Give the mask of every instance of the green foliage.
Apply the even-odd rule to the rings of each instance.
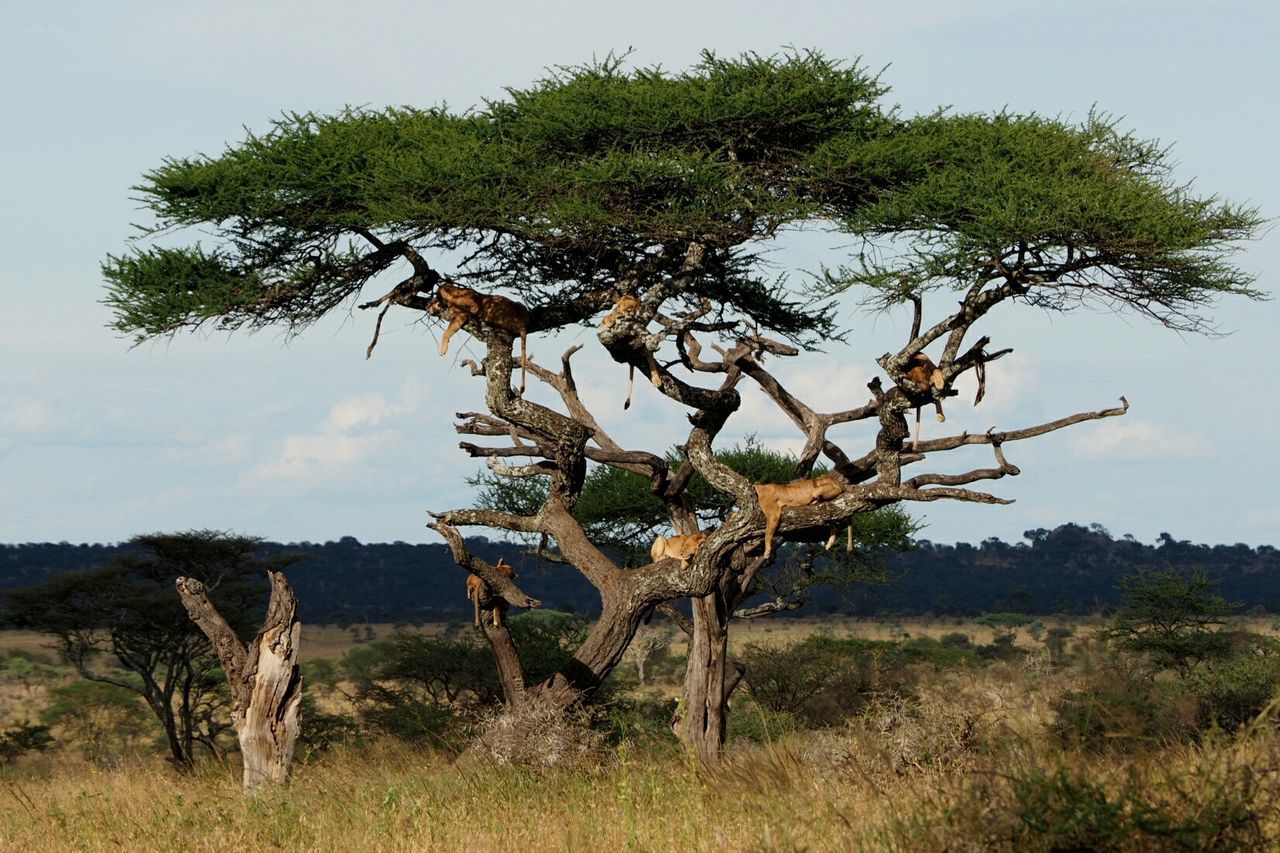
[[[0,731],[0,768],[11,763],[20,756],[30,752],[42,751],[49,748],[54,740],[47,725],[29,723],[24,721]]]
[[[868,252],[830,278],[834,285],[869,285],[884,305],[899,302],[906,296],[899,281],[904,275],[914,289],[968,289],[984,266],[991,277],[1000,272],[994,258],[1028,287],[1025,300],[1053,310],[1068,310],[1080,303],[1120,304],[1177,329],[1204,330],[1198,311],[1225,293],[1263,299],[1249,277],[1226,262],[1235,241],[1251,238],[1264,222],[1254,210],[1194,196],[1187,187],[1174,181],[1167,149],[1119,131],[1113,121],[1094,115],[1078,127],[1035,115],[952,115],[941,113],[900,121],[871,141],[842,137],[818,151],[818,190],[842,212],[844,229],[874,241],[884,239],[897,251]],[[875,202],[865,203],[870,185]]]
[[[423,703],[435,705],[472,704],[489,704],[502,695],[489,648],[471,631],[466,632],[436,636],[396,633],[389,638],[353,648],[342,659],[341,668],[353,687],[357,702],[363,704],[382,702]]]
[[[607,745],[616,745],[626,742],[650,753],[669,750],[675,747],[678,743],[671,726],[674,702],[667,700],[618,696],[601,705],[598,716],[593,722],[593,727],[605,733]]]
[[[837,724],[865,707],[874,692],[885,687],[881,679],[881,660],[865,645],[818,634],[786,647],[772,647],[750,642],[744,647],[739,659],[746,667],[745,679],[751,696],[757,704],[771,711],[792,714],[810,726],[827,726]]]
[[[1018,659],[1022,654],[1016,646],[1016,634],[1012,631],[998,631],[994,632],[992,644],[980,646],[976,649],[980,656],[987,660],[999,660],[1010,661]]]
[[[1119,791],[1066,770],[1050,774],[1035,772],[1012,781],[1013,793],[1016,800],[1017,836],[1011,840],[1018,849],[1027,849],[1024,844],[1034,844],[1036,849],[1069,850],[1142,849],[1237,849],[1234,844],[1221,845],[1235,833],[1223,831],[1237,828],[1190,817],[1179,817],[1129,787]]]
[[[732,251],[808,214],[813,204],[794,190],[807,155],[837,135],[865,135],[885,121],[873,104],[884,89],[860,68],[832,62],[815,53],[791,53],[780,58],[749,55],[727,61],[708,54],[693,70],[673,75],[654,68],[626,72],[617,58],[558,71],[528,89],[516,90],[470,114],[456,115],[443,108],[347,109],[334,116],[290,113],[216,157],[172,158],[147,174],[137,190],[156,216],[155,232],[191,227],[214,231],[216,250],[181,249],[176,256],[141,250],[103,264],[117,329],[143,339],[210,321],[223,328],[312,323],[400,257],[407,240],[422,248],[474,250],[462,273],[509,286],[532,303],[565,302],[583,287],[606,285],[638,264],[667,275],[679,270],[683,253],[659,250],[693,236],[720,252],[690,298],[708,296],[785,335],[833,333],[827,308],[790,300],[752,273],[749,255]],[[352,249],[351,237],[370,245]]]
[[[581,496],[574,508],[574,516],[597,544],[614,549],[636,561],[646,561],[652,537],[670,529],[670,516],[661,499],[653,493],[647,478],[633,472],[606,465],[591,466],[585,479]],[[477,505],[520,515],[533,515],[546,499],[546,481],[539,478],[505,478],[481,470],[467,482],[479,490]],[[749,435],[745,442],[716,453],[716,459],[754,482],[784,482],[795,478],[795,460],[792,456],[768,449]],[[706,525],[721,521],[733,508],[732,497],[713,490],[701,474],[693,473],[686,490],[702,523]],[[666,466],[674,470],[687,463],[681,455],[673,451],[666,455]]]
[[[1055,662],[1061,662],[1065,655],[1066,647],[1066,640],[1075,635],[1074,629],[1066,626],[1051,626],[1046,632],[1044,642],[1050,654],[1051,659]]]
[[[319,687],[332,690],[336,688],[340,674],[338,664],[326,658],[316,658],[303,662],[300,666],[303,683],[309,687]]]
[[[1127,576],[1119,583],[1123,600],[1105,634],[1127,652],[1149,658],[1156,667],[1173,669],[1185,678],[1196,663],[1228,654],[1231,644],[1229,636],[1219,630],[1225,618],[1235,607],[1211,591],[1217,583],[1199,570],[1188,575],[1173,569],[1161,570],[1139,569],[1135,575]]]
[[[358,719],[344,714],[325,711],[319,707],[313,694],[308,693],[303,695],[300,717],[303,722],[296,746],[296,759],[303,763],[313,760],[331,748],[339,744],[360,741],[363,732]]]
[[[1190,678],[1190,689],[1198,701],[1198,723],[1202,729],[1215,726],[1232,733],[1255,720],[1277,695],[1277,685],[1280,681],[1280,657],[1275,639],[1259,637],[1247,637],[1242,640],[1228,656],[1212,660],[1196,670]]]
[[[60,730],[59,740],[75,745],[86,759],[94,764],[107,762],[124,752],[136,749],[143,740],[157,734],[155,718],[140,699],[137,691],[125,689],[113,684],[89,681],[79,681],[50,688],[50,703],[41,714],[42,723]]]
[[[995,613],[986,613],[974,618],[974,623],[995,629],[1011,629],[1026,626],[1032,623],[1032,617],[1020,613],[999,612]]]
[[[806,722],[793,712],[785,710],[777,710],[757,702],[750,703],[735,703],[728,717],[728,739],[733,740],[741,739],[755,743],[774,743],[787,735],[804,730],[807,726]]]
[[[508,619],[508,626],[519,654],[527,683],[536,684],[559,672],[570,661],[574,652],[586,639],[588,628],[586,620],[580,615],[539,608],[516,615]]]
[[[875,696],[908,689],[913,679],[909,667],[914,664],[928,664],[936,668],[967,665],[977,660],[971,649],[943,645],[925,637],[900,643],[852,639],[838,639],[826,634],[814,634],[792,645],[777,647],[748,642],[738,659],[746,666],[746,683],[755,702],[768,711],[786,713],[810,726],[834,725],[861,712]]]
[[[976,665],[980,662],[979,650],[973,646],[968,637],[963,634],[954,633],[946,635],[936,640],[925,636],[906,639],[898,643],[896,652],[904,664],[926,664],[936,669]]]
[[[1068,691],[1051,702],[1053,718],[1048,727],[1051,734],[1062,746],[1093,752],[1121,752],[1147,750],[1158,744],[1185,740],[1194,733],[1195,703],[1177,686],[1128,678],[1116,672],[1095,675],[1082,690]]]
[[[353,648],[343,658],[339,667],[352,686],[352,695],[362,725],[408,741],[427,741],[452,747],[460,744],[471,716],[480,709],[501,702],[501,687],[490,649],[476,632],[468,630],[434,636],[400,633]],[[507,623],[519,651],[527,682],[543,681],[563,667],[586,636],[586,621],[577,615],[539,609],[512,617]],[[345,731],[340,721],[331,721],[340,735]]]

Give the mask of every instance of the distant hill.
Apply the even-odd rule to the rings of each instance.
[[[893,557],[889,569],[895,581],[883,586],[860,586],[850,591],[817,590],[808,613],[969,615],[993,611],[1086,613],[1115,604],[1117,581],[1141,567],[1197,569],[1220,581],[1219,593],[1244,607],[1280,613],[1280,551],[1273,547],[1194,545],[1162,533],[1158,545],[1145,545],[1130,538],[1114,539],[1099,525],[1066,524],[1051,530],[1028,530],[1025,540],[1011,545],[992,538],[978,544],[940,545],[921,540],[913,551]],[[301,553],[306,558],[288,571],[299,600],[300,615],[305,622],[434,622],[466,619],[471,614],[464,590],[464,577],[445,545],[363,544],[350,536],[328,543],[263,544],[262,554]],[[493,562],[501,554],[517,567],[521,587],[550,607],[596,616],[600,603],[591,585],[572,567],[536,561],[513,544],[473,538],[468,545],[476,555]],[[38,543],[0,546],[0,590],[40,583],[59,573],[95,567],[113,558],[128,546]]]

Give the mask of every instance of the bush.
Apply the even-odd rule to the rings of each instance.
[[[0,767],[4,766],[25,753],[44,750],[52,745],[54,738],[50,735],[48,726],[24,722],[12,726],[0,732]]]
[[[304,693],[300,710],[301,728],[296,748],[297,761],[305,763],[312,760],[322,753],[341,743],[358,742],[362,735],[361,727],[356,718],[347,715],[330,713],[320,710],[313,695]]]
[[[804,721],[791,712],[783,710],[772,710],[756,702],[735,704],[728,718],[727,735],[729,740],[741,739],[757,743],[768,743],[773,742],[788,734],[805,729]]]
[[[1262,654],[1247,645],[1227,658],[1202,667],[1192,675],[1191,688],[1199,703],[1198,723],[1203,728],[1215,726],[1227,731],[1234,731],[1254,720],[1271,701],[1276,694],[1277,681],[1280,677],[1280,658]]]
[[[144,705],[136,692],[111,684],[92,681],[77,681],[51,688],[49,692],[51,703],[42,714],[42,722],[60,730],[59,740],[77,746],[86,760],[96,764],[107,763],[119,757],[122,752],[135,750],[143,740],[158,732],[154,718]]]
[[[323,658],[318,658],[303,662],[300,667],[304,685],[323,687],[327,689],[333,689],[337,686],[340,676],[338,664],[331,660]]]
[[[670,726],[675,705],[674,700],[640,699],[620,697],[601,705],[599,716],[592,727],[604,733],[607,745],[617,745],[625,741],[630,742],[644,750],[663,750],[679,744]]]
[[[855,714],[865,706],[873,692],[881,687],[879,665],[881,661],[857,641],[840,640],[819,633],[787,647],[778,648],[751,643],[744,648],[740,660],[746,667],[745,679],[751,695],[760,706],[774,712],[787,712],[813,727],[834,725]]]
[[[1015,636],[1014,632],[995,633],[992,644],[977,647],[977,652],[981,659],[1011,661],[1019,659],[1022,655],[1015,645]]]
[[[1195,702],[1181,686],[1136,679],[1118,670],[1109,669],[1093,674],[1084,689],[1067,692],[1051,703],[1053,718],[1048,729],[1063,746],[1097,752],[1144,748],[1162,742],[1186,740],[1195,730]]]
[[[979,659],[973,647],[953,642],[947,645],[931,638],[920,637],[898,642],[835,638],[821,632],[789,646],[775,647],[752,643],[746,645],[739,660],[746,665],[745,679],[753,699],[768,711],[786,712],[810,727],[833,726],[858,715],[877,695],[909,694],[918,675],[912,668],[922,665],[933,670],[975,664]]]

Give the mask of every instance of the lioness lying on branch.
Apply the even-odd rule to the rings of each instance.
[[[833,476],[829,474],[810,479],[802,479],[783,484],[754,484],[760,507],[766,519],[764,546],[766,559],[772,555],[773,537],[779,523],[781,511],[787,508],[806,506],[819,501],[833,499],[845,492],[842,484]]]

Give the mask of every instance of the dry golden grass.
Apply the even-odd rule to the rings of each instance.
[[[623,748],[593,767],[534,774],[507,767],[474,765],[466,770],[436,755],[388,743],[339,751],[298,770],[290,787],[254,799],[244,797],[231,769],[214,768],[182,777],[157,762],[104,770],[63,765],[46,777],[0,781],[0,850],[190,849],[195,850],[590,850],[1046,850],[1053,839],[1027,835],[1026,796],[1017,792],[1015,780],[1068,772],[1125,796],[1136,791],[1171,820],[1230,823],[1230,809],[1252,810],[1250,834],[1204,833],[1184,849],[1241,849],[1238,839],[1280,839],[1276,822],[1277,742],[1270,731],[1225,747],[1179,747],[1135,761],[1074,756],[1069,760],[1019,738],[973,744],[950,762],[893,766],[894,739],[868,728],[793,737],[777,744],[739,748],[720,767],[700,772],[679,755],[637,755]],[[1137,836],[1111,849],[1168,849]]]
[[[54,642],[49,635],[31,631],[11,630],[0,630],[0,656],[6,656],[13,651],[17,651],[33,655],[42,658],[55,659],[58,653]]]
[[[337,749],[297,768],[291,786],[252,799],[242,795],[236,768],[211,765],[181,776],[159,760],[134,760],[106,770],[62,754],[30,756],[0,780],[0,850],[147,850],[177,846],[193,850],[588,850],[1043,850],[1082,844],[1115,850],[1277,849],[1280,844],[1280,737],[1272,721],[1234,739],[1213,735],[1201,744],[1161,745],[1139,755],[1065,753],[1045,735],[1053,699],[1080,685],[1080,672],[1038,665],[1031,658],[927,674],[911,698],[884,698],[843,728],[789,735],[763,745],[732,741],[726,761],[701,771],[676,750],[646,752],[624,745],[577,766],[536,773],[477,761],[463,766],[429,750],[388,741]],[[786,622],[780,630],[747,632],[746,640],[794,642],[813,630],[815,623]],[[960,631],[985,642],[981,627],[921,622],[901,626],[914,637]],[[853,621],[821,625],[839,636],[884,638],[882,626]],[[332,628],[311,638],[329,657],[352,645],[349,632]]]

